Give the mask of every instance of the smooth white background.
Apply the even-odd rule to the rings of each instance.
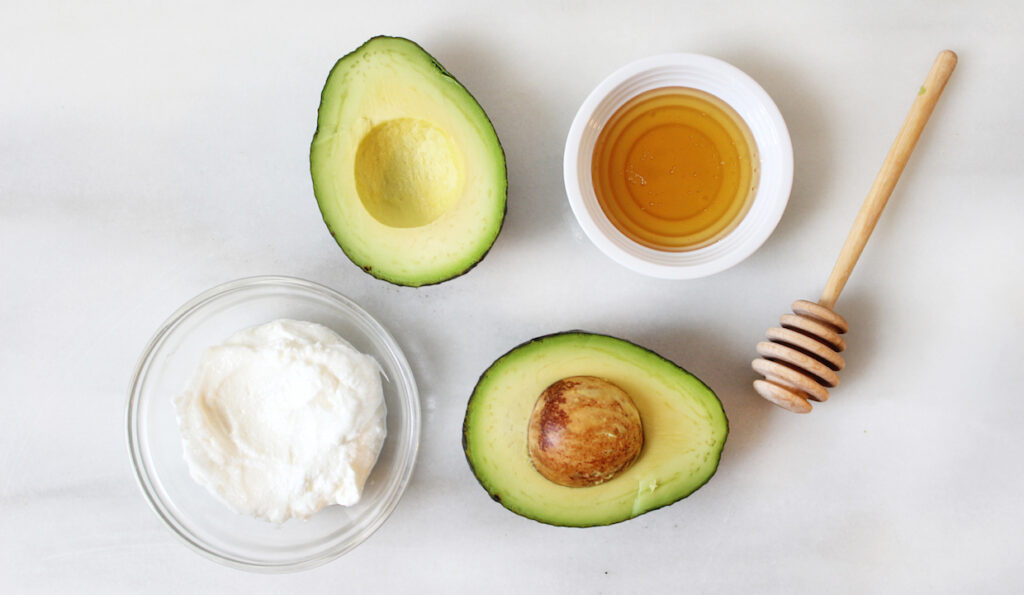
[[[4,3],[0,8],[0,592],[714,592],[718,593],[1019,592],[1024,586],[1024,440],[1021,436],[1022,223],[1020,139],[1024,136],[1024,10],[1018,2],[565,2],[504,4],[468,2],[191,3]],[[359,302],[389,328],[407,351],[422,391],[423,435],[417,469],[403,501],[381,530],[351,554],[310,572],[282,576],[254,575],[222,567],[189,551],[150,512],[131,474],[124,438],[125,391],[139,353],[159,324],[183,302],[216,283],[257,274],[289,274],[328,284]],[[583,97],[610,71],[636,58],[671,51],[707,53],[748,71],[774,97],[791,130],[797,167],[790,205],[774,235],[748,261],[708,279],[676,282],[643,278],[609,261],[582,236],[564,197],[560,159],[565,135]],[[459,444],[464,406],[478,376],[496,357],[529,337],[576,327],[618,335],[658,351],[694,372],[718,392],[730,418],[731,432],[717,476],[689,499],[621,525],[582,530],[549,527],[516,516],[489,500],[468,469]],[[335,59],[380,33],[409,36],[423,45],[475,94],[492,119],[506,151],[510,185],[507,222],[491,253],[469,275],[423,290],[396,287],[366,276],[347,261],[324,228],[312,194],[307,158],[322,84]],[[847,369],[831,400],[803,418],[775,408],[751,393],[753,346],[795,298],[816,298],[856,212],[936,52],[948,46],[961,61],[837,309],[851,321]]]

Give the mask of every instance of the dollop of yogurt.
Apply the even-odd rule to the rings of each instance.
[[[373,357],[359,352],[334,331],[315,323],[283,319],[238,332],[222,344],[207,348],[188,387],[174,400],[185,456],[192,477],[235,511],[277,523],[293,518],[306,518],[330,504],[351,505],[359,501],[368,475],[376,462],[386,435],[386,411],[379,365]]]

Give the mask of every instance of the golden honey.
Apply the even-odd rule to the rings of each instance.
[[[593,185],[599,204],[611,223],[622,233],[639,244],[662,251],[685,251],[707,246],[731,232],[749,209],[758,183],[758,157],[755,142],[745,122],[728,104],[711,94],[695,89],[680,87],[662,87],[645,92],[628,101],[611,116],[597,139],[592,160]]]

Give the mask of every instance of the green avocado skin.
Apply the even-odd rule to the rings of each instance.
[[[721,402],[710,387],[675,363],[648,349],[626,340],[607,335],[580,330],[573,330],[540,336],[521,343],[497,359],[480,377],[469,400],[462,430],[462,448],[468,464],[478,482],[493,500],[517,515],[548,525],[563,527],[582,528],[617,524],[680,501],[704,486],[717,471],[729,430],[728,420]],[[596,518],[583,522],[565,520],[541,511],[532,510],[507,502],[500,483],[479,464],[474,442],[474,411],[485,397],[489,377],[501,372],[505,368],[517,365],[518,355],[526,350],[545,349],[551,344],[570,345],[575,341],[597,341],[622,345],[663,366],[673,368],[675,373],[687,377],[693,381],[719,417],[715,423],[719,425],[720,438],[708,454],[710,463],[709,471],[673,498],[658,505],[616,517]],[[584,491],[592,488],[568,488],[579,491],[579,496],[573,499],[577,507],[587,508],[587,500]],[[546,481],[537,473],[538,481]],[[522,457],[529,457],[524,451]]]
[[[414,287],[434,285],[460,276],[470,271],[487,255],[503,226],[507,210],[507,195],[508,191],[507,168],[504,150],[494,130],[493,123],[473,96],[442,64],[415,42],[403,37],[379,35],[371,38],[336,62],[329,75],[322,91],[317,122],[310,149],[310,169],[314,191],[323,220],[332,236],[343,252],[354,264],[368,274],[395,285]],[[500,211],[486,246],[466,264],[443,271],[423,274],[397,274],[377,266],[373,261],[358,257],[346,244],[337,228],[346,224],[342,221],[333,221],[324,207],[329,185],[318,177],[317,140],[321,133],[322,112],[332,107],[336,99],[328,92],[332,76],[346,68],[348,63],[358,60],[374,47],[391,44],[413,54],[420,54],[430,62],[436,72],[437,78],[457,87],[465,94],[466,99],[485,121],[490,131],[490,141],[495,146],[501,170]]]

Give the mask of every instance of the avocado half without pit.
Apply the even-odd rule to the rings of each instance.
[[[610,336],[574,331],[536,338],[509,351],[484,371],[469,400],[463,427],[463,450],[477,479],[492,498],[515,513],[547,524],[580,527],[603,525],[624,521],[685,498],[706,483],[716,472],[729,427],[721,402],[710,388],[678,365],[636,344]]]
[[[506,209],[507,181],[504,153],[489,118],[470,93],[429,54],[409,39],[377,36],[336,62],[323,89],[310,156],[314,192],[326,225],[345,254],[365,272],[398,285],[419,286],[443,282],[467,271],[483,258],[500,232]]]

